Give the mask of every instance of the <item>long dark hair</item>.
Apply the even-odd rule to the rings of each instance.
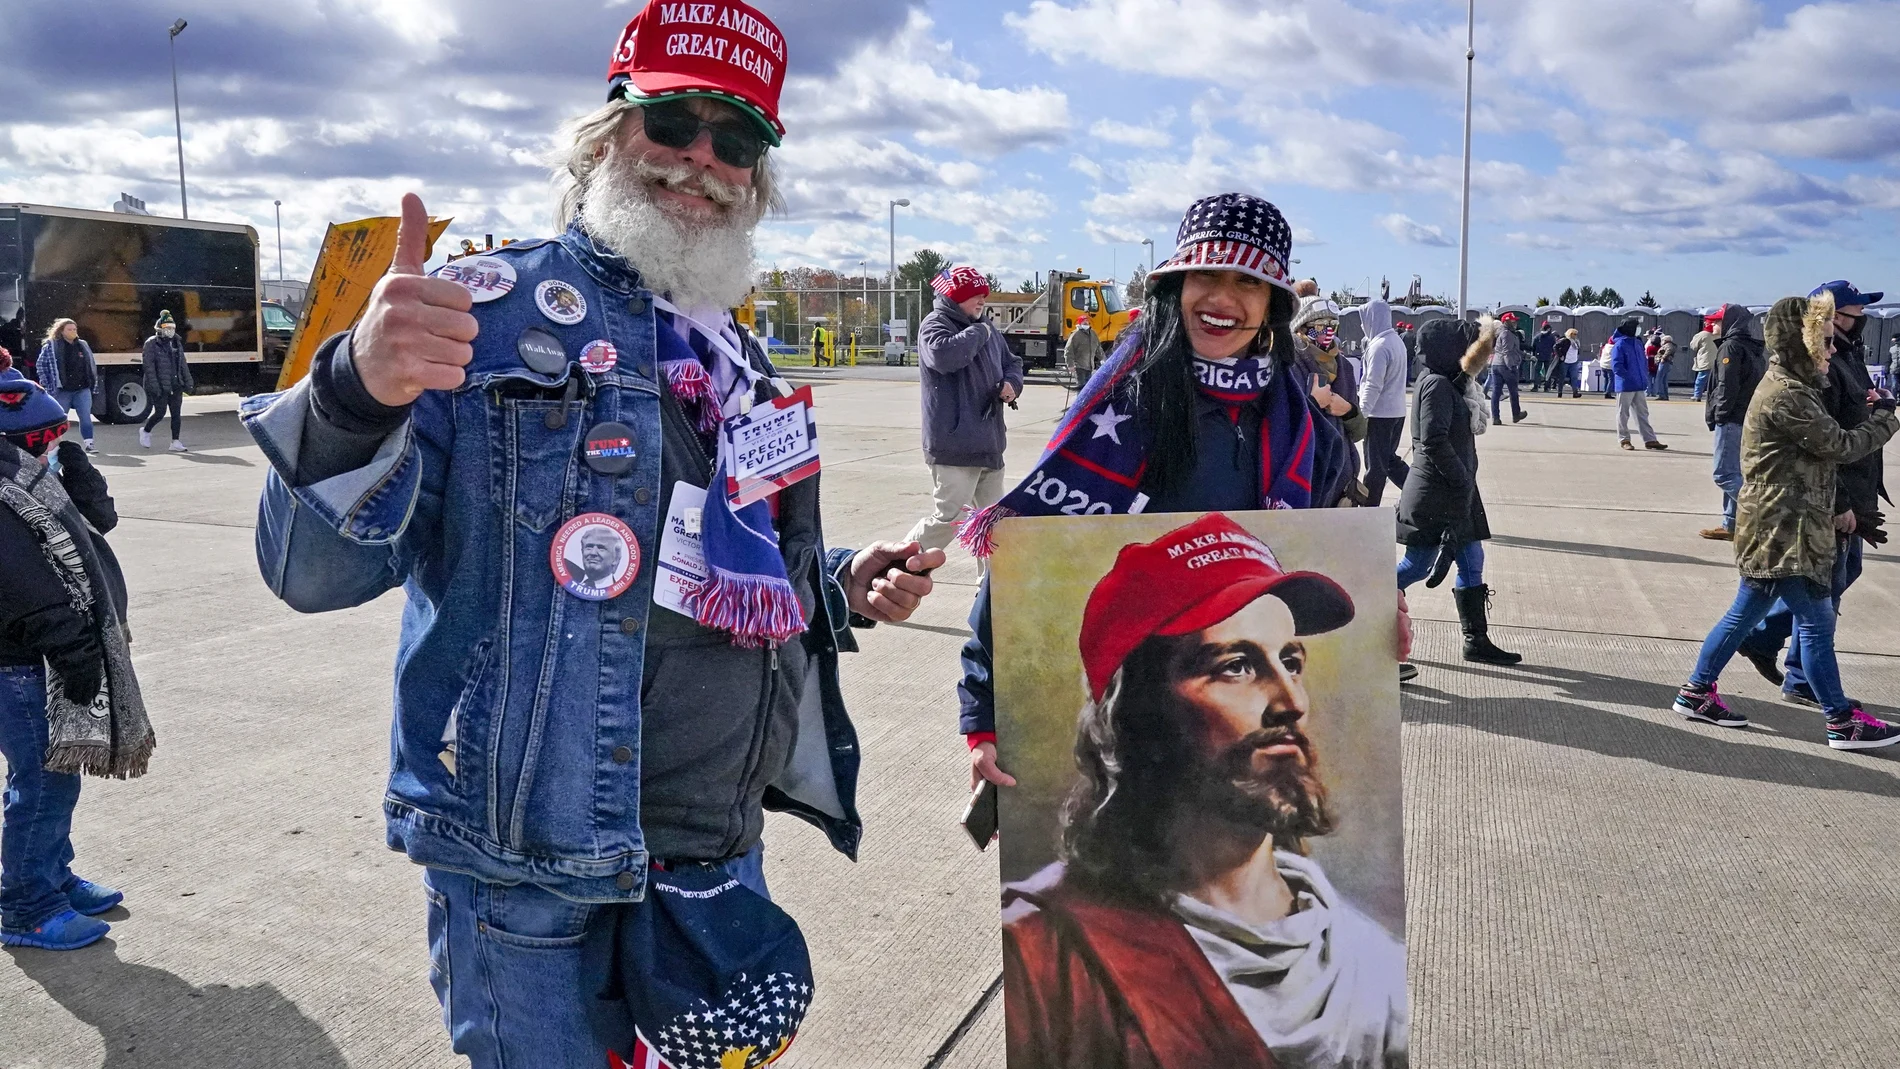
[[[1138,324],[1143,353],[1123,386],[1150,450],[1141,488],[1148,493],[1173,491],[1192,475],[1198,459],[1195,423],[1197,384],[1192,364],[1193,352],[1182,309],[1183,273],[1170,273],[1151,280]],[[1290,372],[1296,356],[1291,324],[1298,304],[1290,292],[1271,285],[1268,314],[1249,349],[1248,355],[1271,354],[1277,374]]]
[[[1074,749],[1079,777],[1062,809],[1061,854],[1068,877],[1106,896],[1149,905],[1158,904],[1172,876],[1172,853],[1167,838],[1184,769],[1190,767],[1189,741],[1166,711],[1169,704],[1165,687],[1166,665],[1179,639],[1151,638],[1131,653],[1100,701],[1087,702],[1081,713]]]

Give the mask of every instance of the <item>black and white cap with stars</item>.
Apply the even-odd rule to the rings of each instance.
[[[1250,274],[1291,292],[1289,269],[1292,236],[1289,224],[1276,206],[1261,198],[1241,193],[1227,193],[1199,200],[1189,208],[1180,226],[1175,254],[1151,272],[1156,275],[1194,270],[1232,270]]]

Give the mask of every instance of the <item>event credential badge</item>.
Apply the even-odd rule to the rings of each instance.
[[[820,470],[818,442],[812,414],[813,396],[811,386],[802,386],[788,395],[754,406],[750,411],[722,423],[720,447],[724,454],[727,477],[725,490],[734,509],[741,508],[814,475]]]
[[[692,619],[697,616],[689,604],[689,598],[705,584],[709,577],[702,544],[702,517],[707,491],[686,482],[675,482],[661,537],[653,597],[656,605]]]

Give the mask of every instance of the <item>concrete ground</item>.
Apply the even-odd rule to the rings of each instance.
[[[1516,670],[1464,664],[1448,593],[1415,590],[1420,679],[1403,704],[1415,1065],[1492,1067],[1893,1066],[1899,1016],[1900,762],[1825,749],[1816,712],[1787,706],[1743,663],[1723,680],[1756,727],[1744,733],[1687,724],[1666,707],[1736,585],[1729,546],[1695,537],[1715,516],[1708,435],[1692,403],[1655,405],[1669,453],[1619,452],[1609,403],[1529,397],[1530,420],[1484,436],[1482,483],[1496,537],[1487,548],[1496,640],[1527,655]],[[330,616],[300,617],[273,600],[254,573],[251,524],[264,463],[238,427],[230,397],[190,401],[186,456],[140,451],[130,427],[101,430],[102,461],[125,518],[112,540],[131,580],[137,661],[162,745],[145,779],[86,783],[74,832],[81,870],[128,892],[109,940],[81,952],[0,954],[0,1068],[206,1069],[455,1066],[429,989],[418,869],[383,848],[380,809],[398,596]],[[868,631],[844,678],[863,741],[864,858],[852,866],[799,821],[770,819],[767,870],[776,895],[802,923],[815,954],[820,996],[786,1067],[1002,1067],[1001,999],[983,1000],[999,973],[994,860],[973,850],[955,823],[965,794],[965,750],[955,731],[956,657],[976,572],[966,556],[939,573],[940,593],[910,625]],[[900,535],[929,503],[917,435],[916,383],[906,377],[828,373],[818,391],[826,452],[826,522],[834,545]],[[1846,602],[1841,659],[1847,686],[1878,712],[1900,688],[1900,569],[1883,549]],[[1026,471],[1064,399],[1059,387],[1032,386],[1012,419],[1011,470]]]

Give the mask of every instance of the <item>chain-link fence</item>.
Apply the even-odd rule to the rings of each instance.
[[[930,310],[934,295],[927,287],[907,289],[860,285],[831,288],[757,288],[751,296],[756,331],[768,341],[774,360],[783,365],[884,363],[886,343],[895,340],[902,345],[902,362],[915,364],[917,322]]]

